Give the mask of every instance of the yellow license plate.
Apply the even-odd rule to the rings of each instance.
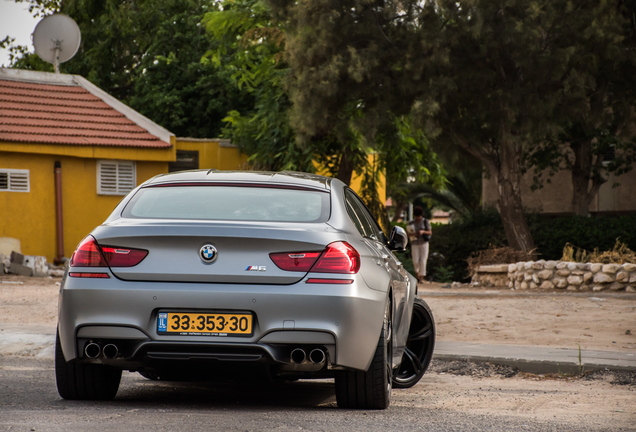
[[[158,322],[157,327],[158,333],[167,334],[192,335],[213,336],[242,335],[248,336],[252,334],[253,319],[252,314],[246,313],[193,313],[171,312],[160,312],[158,315]]]

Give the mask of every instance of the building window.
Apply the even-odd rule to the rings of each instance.
[[[30,192],[29,170],[5,169],[0,169],[0,191],[26,192]]]
[[[98,194],[107,195],[125,195],[136,187],[136,175],[135,162],[111,161],[105,161],[99,160],[98,165],[97,174]]]

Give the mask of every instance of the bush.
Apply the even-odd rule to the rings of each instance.
[[[526,217],[537,248],[538,259],[559,260],[563,254],[563,249],[567,243],[592,252],[596,247],[601,251],[612,250],[618,238],[632,250],[636,250],[636,215],[624,216],[575,217],[569,216],[556,217],[532,214]],[[429,270],[433,275],[437,269],[452,269],[453,280],[466,281],[469,277],[467,260],[472,252],[486,249],[492,246],[497,247],[508,246],[499,214],[493,210],[477,214],[464,221],[447,225],[434,224],[430,248],[430,254],[436,252],[444,257]]]

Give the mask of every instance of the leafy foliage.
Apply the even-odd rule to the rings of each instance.
[[[605,251],[612,250],[618,239],[631,249],[636,249],[636,216],[596,217],[552,217],[535,214],[530,214],[527,219],[537,246],[538,258],[548,260],[559,260],[563,254],[564,247],[568,244],[590,251],[596,250]],[[441,266],[452,266],[454,280],[465,280],[468,276],[467,260],[473,252],[491,248],[507,246],[506,240],[502,233],[501,221],[495,212],[485,212],[451,225],[435,225],[433,229],[433,238],[431,242],[431,252],[439,252],[444,258]]]
[[[197,137],[218,137],[221,130],[223,117],[232,109],[240,109],[251,101],[251,97],[235,87],[228,72],[211,63],[201,63],[200,59],[208,51],[214,48],[200,22],[206,12],[218,9],[214,0],[136,0],[124,2],[116,0],[93,1],[89,0],[44,1],[32,0],[30,6],[40,16],[58,12],[66,13],[78,23],[82,36],[80,50],[73,59],[61,65],[62,72],[82,75],[95,84],[177,135]],[[21,51],[14,60],[11,67],[40,70],[51,70],[51,66],[43,62],[35,55]]]

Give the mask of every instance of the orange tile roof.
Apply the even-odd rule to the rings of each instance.
[[[0,78],[0,141],[9,142],[41,144],[55,144],[93,146],[116,146],[156,148],[170,148],[171,144],[154,135],[100,98],[79,85],[49,84]]]

